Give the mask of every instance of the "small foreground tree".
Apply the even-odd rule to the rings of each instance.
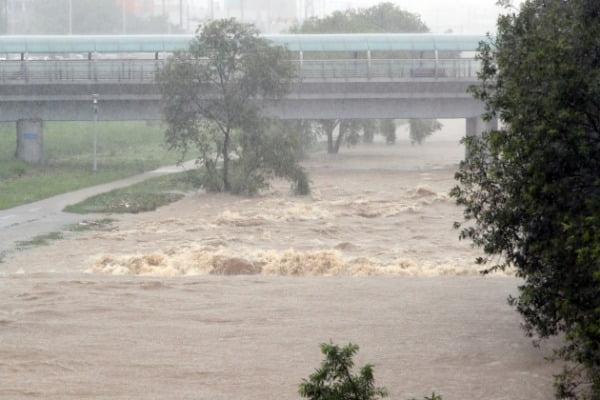
[[[353,375],[352,370],[354,363],[352,358],[358,350],[359,346],[351,343],[342,348],[332,343],[323,343],[320,348],[325,357],[320,368],[310,375],[308,380],[304,379],[300,386],[299,392],[301,396],[313,400],[374,400],[387,397],[387,389],[375,387],[373,371],[373,366],[368,364],[363,367],[358,375]]]
[[[351,343],[344,347],[340,347],[332,343],[322,343],[321,350],[325,357],[318,369],[300,384],[299,392],[302,397],[312,400],[375,400],[387,397],[388,393],[387,389],[375,386],[373,366],[369,364],[362,367],[358,375],[353,375],[352,370],[354,366],[353,356],[357,353],[359,346]],[[441,396],[432,393],[431,397],[426,397],[422,400],[442,400]]]

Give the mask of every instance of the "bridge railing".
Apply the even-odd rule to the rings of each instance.
[[[305,60],[299,64],[299,75],[304,79],[313,79],[317,80],[328,79],[403,79],[426,78],[475,78],[480,69],[480,62],[473,59],[389,59],[359,60]]]
[[[87,82],[91,81],[112,82],[153,82],[157,72],[163,65],[163,60],[41,60],[27,61],[0,61],[0,82],[7,83],[15,82],[36,83]]]
[[[360,59],[346,59],[342,60],[295,60],[299,78],[305,80],[331,80],[410,79],[433,78],[474,79],[480,68],[479,61],[472,59]],[[63,83],[86,82],[153,83],[157,72],[162,68],[164,60],[121,60],[34,60],[22,61],[4,60],[0,61],[0,83]]]

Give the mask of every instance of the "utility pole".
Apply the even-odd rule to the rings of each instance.
[[[183,0],[179,0],[179,26],[182,31],[183,29]]]
[[[68,34],[71,35],[72,35],[73,31],[73,5],[72,0],[68,0]]]
[[[122,4],[122,33],[125,34],[127,33],[127,3],[128,2],[124,1],[120,4]]]
[[[98,110],[98,100],[99,94],[92,94],[93,114],[93,172],[97,171],[97,130]]]
[[[164,33],[170,33],[170,30],[169,19],[167,15],[166,8],[166,0],[162,0],[162,15],[164,19],[165,25]]]
[[[30,23],[29,12],[26,1],[22,0],[21,4],[24,21],[24,33],[29,35],[30,31]]]
[[[240,0],[240,21],[243,22],[244,22],[244,0]]]
[[[305,4],[304,17],[305,20],[309,19],[310,17],[314,16],[315,12],[315,9],[314,0],[305,0]]]

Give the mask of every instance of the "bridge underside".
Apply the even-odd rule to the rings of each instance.
[[[425,100],[391,99],[372,99],[368,101],[359,99],[317,99],[313,100],[299,99],[290,99],[277,102],[268,102],[265,106],[265,114],[283,119],[358,119],[381,118],[467,118],[483,113],[483,108],[476,105],[472,99],[450,99],[446,100],[434,99]],[[90,102],[86,100],[17,102],[6,102],[1,105],[0,121],[13,121],[31,119],[40,119],[46,121],[89,121],[93,119],[93,115]],[[101,102],[98,120],[112,121],[127,120],[161,120],[160,101],[124,100],[120,101]]]
[[[417,118],[468,118],[481,115],[484,110],[481,102],[465,92],[471,81],[415,80],[409,81],[354,81],[300,82],[286,99],[278,101],[264,101],[265,114],[285,119],[298,119]],[[99,105],[98,120],[161,120],[160,93],[155,85],[143,84],[132,84],[103,83],[97,84],[23,85],[3,86],[0,91],[0,121],[14,121],[26,119],[39,119],[47,121],[85,121],[93,119],[92,95],[98,93]]]

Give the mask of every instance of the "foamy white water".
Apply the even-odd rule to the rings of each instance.
[[[472,260],[480,253],[465,242],[459,242],[451,224],[462,215],[447,194],[454,183],[452,177],[464,150],[455,143],[436,142],[421,147],[376,145],[344,150],[339,156],[318,155],[305,162],[313,181],[313,194],[307,198],[290,196],[286,182],[277,182],[269,193],[251,199],[219,194],[197,193],[150,214],[119,216],[114,230],[81,234],[45,247],[18,254],[1,264],[0,317],[0,398],[68,398],[295,399],[298,384],[320,363],[319,343],[332,339],[340,344],[351,341],[361,345],[358,363],[374,362],[377,383],[390,388],[393,398],[421,397],[435,389],[447,399],[548,399],[552,393],[552,373],[559,368],[543,361],[548,349],[534,349],[519,328],[519,316],[506,305],[506,295],[514,293],[519,282],[508,273],[482,278]]]

